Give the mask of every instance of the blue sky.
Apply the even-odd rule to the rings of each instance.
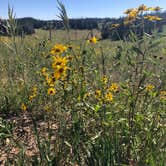
[[[123,11],[128,8],[135,7],[136,7],[141,4],[144,4],[148,6],[159,6],[166,10],[166,0],[62,0],[66,7],[68,14],[70,18],[75,18],[96,17],[118,17],[123,15]],[[56,15],[58,15],[57,4],[56,0],[0,0],[0,17],[5,18],[7,18],[7,13],[8,3],[13,7],[16,14],[16,17],[33,17],[39,19],[57,19]]]

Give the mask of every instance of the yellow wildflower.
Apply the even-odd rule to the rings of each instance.
[[[119,24],[112,24],[111,26],[112,30],[113,28],[117,28],[121,25]]]
[[[48,95],[54,95],[56,91],[54,88],[50,87],[47,92]]]
[[[25,111],[27,110],[27,106],[23,103],[21,104],[21,108],[24,112]]]
[[[118,84],[116,83],[112,83],[110,87],[109,86],[109,90],[113,92],[117,92],[119,87],[118,88]]]
[[[33,94],[29,96],[29,100],[32,101],[36,96],[36,94]]]
[[[52,67],[54,70],[53,76],[55,79],[64,78],[66,77],[66,72],[68,68],[67,66],[66,66],[68,61],[68,57],[66,57],[56,56],[56,58],[55,56],[52,64]]]
[[[138,14],[139,13],[138,9],[134,8],[130,8],[132,9],[128,9],[123,13],[127,14],[127,17],[131,18],[135,18]]]
[[[107,92],[105,96],[106,101],[112,102],[113,100],[113,94],[111,92]]]
[[[151,91],[153,91],[155,87],[153,86],[155,85],[149,84],[146,85],[146,90],[150,92]]]
[[[138,11],[147,11],[148,9],[149,8],[145,5],[143,4],[138,7]]]
[[[104,75],[101,81],[105,84],[108,82],[108,79],[106,75]]]
[[[137,17],[133,16],[130,15],[126,17],[124,21],[125,26],[126,25],[129,25],[133,23],[136,19],[136,18]]]
[[[124,12],[124,14],[128,14],[132,12],[131,11],[134,9],[132,8],[128,9]]]
[[[158,7],[150,7],[149,10],[152,11],[159,11],[163,8],[161,8],[157,6]]]
[[[127,16],[124,22],[125,25],[129,25],[129,24],[133,23],[133,20],[134,22],[137,17],[139,13],[139,10],[135,8],[130,8],[132,9],[128,9],[123,13],[127,14]]]
[[[144,17],[146,19],[150,21],[159,21],[163,19],[157,16],[148,15]]]
[[[54,74],[54,78],[56,78],[58,80],[60,78],[64,79],[66,76],[66,72],[68,68],[65,66],[60,66],[55,70],[53,76]]]
[[[67,49],[67,47],[61,44],[57,44],[51,49],[50,54],[53,55],[60,54],[64,53]]]
[[[128,15],[128,18],[132,19],[136,18],[138,14],[138,10],[137,9],[133,9]]]
[[[46,79],[46,84],[50,86],[50,87],[54,86],[55,80],[54,76],[51,77],[47,76]]]
[[[96,44],[97,42],[97,38],[95,36],[93,37],[87,41],[91,42],[90,43]]]
[[[57,57],[54,57],[52,65],[53,70],[54,69],[56,69],[60,66],[65,66],[66,65],[68,61],[67,57],[55,56]]]
[[[95,92],[95,96],[98,100],[101,96],[101,91],[100,90],[96,90]]]
[[[91,93],[90,95],[90,92],[88,92],[84,94],[84,99],[85,99],[89,97],[90,97]]]

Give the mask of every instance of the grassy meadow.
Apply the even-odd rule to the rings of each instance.
[[[142,37],[138,37],[131,31],[128,40],[113,41],[109,40],[102,40],[101,35],[99,30],[73,30],[67,29],[67,24],[65,30],[52,30],[50,39],[50,32],[43,30],[36,30],[35,34],[24,36],[15,36],[15,23],[12,17],[9,26],[10,37],[0,36],[0,144],[0,165],[21,165],[79,166],[165,166],[166,160],[166,82],[166,54],[165,33],[144,34]]]

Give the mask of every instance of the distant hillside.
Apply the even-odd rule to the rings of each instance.
[[[41,28],[44,29],[49,29],[51,27],[53,29],[63,29],[63,22],[60,20],[44,20],[46,21],[41,20],[33,19],[35,18],[25,17],[27,18],[23,18],[17,19],[18,24],[20,25],[24,25],[28,24],[33,25],[34,28],[37,29]],[[81,18],[79,19],[69,19],[70,28],[73,29],[93,29],[98,28],[98,23],[101,21],[106,19],[96,18]]]
[[[73,19],[69,19],[70,28],[73,29],[98,29],[99,22],[100,23],[105,23],[110,22],[117,23],[121,22],[124,18],[122,17],[120,18],[85,18]],[[36,29],[40,28],[45,29],[49,29],[51,25],[52,30],[53,29],[63,29],[63,24],[61,20],[40,20],[28,17],[24,18],[17,19],[18,23],[18,24],[23,25],[27,24],[34,25],[32,26]],[[164,13],[159,13],[155,14],[164,19],[162,21],[158,22],[158,25],[166,25],[166,12],[162,12]]]
[[[122,17],[117,19],[115,18],[85,18],[73,19],[69,19],[70,28],[73,29],[89,29],[87,30],[96,29],[100,29],[102,33],[102,37],[105,38],[111,38],[116,40],[116,39],[115,35],[114,35],[108,31],[109,27],[108,26],[112,24],[116,24],[118,23],[122,25],[117,29],[117,30],[120,35],[121,38],[121,36],[123,37],[129,31],[129,27],[127,27],[123,26],[124,17]],[[24,33],[25,34],[31,34],[35,32],[34,29],[46,29],[44,30],[53,29],[63,29],[63,22],[60,20],[40,20],[29,17],[25,17],[27,18],[22,18],[16,19],[18,26],[17,32],[19,35]],[[166,12],[162,12],[164,13],[159,13],[155,14],[162,18],[162,20],[158,22],[157,22],[156,26],[161,32],[163,29],[163,25],[166,25]],[[150,22],[146,22],[146,24],[145,28],[148,34],[149,33],[153,30],[154,25]],[[5,25],[5,20],[2,20],[0,24],[0,34],[6,35],[6,33],[5,29],[3,25]],[[137,31],[139,32],[139,28]]]

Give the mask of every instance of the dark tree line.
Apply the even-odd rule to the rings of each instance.
[[[90,30],[93,29],[97,29],[101,30],[102,39],[109,38],[113,40],[117,40],[127,38],[128,35],[131,28],[134,27],[124,25],[124,17],[122,17],[117,19],[113,18],[87,18],[73,19],[69,19],[69,25],[71,29],[86,29]],[[52,29],[64,29],[63,24],[61,20],[39,20],[32,18],[28,17],[26,18],[22,18],[16,19],[17,25],[17,33],[18,35],[27,34],[33,34],[35,31],[35,29],[43,29],[47,30],[51,28]],[[162,18],[162,20],[157,22],[155,26],[153,22],[147,21],[145,23],[145,32],[149,33],[150,34],[154,30],[154,26],[158,29],[159,32],[163,31],[163,25],[166,25],[166,12],[162,12],[164,13],[157,13],[158,16]],[[5,28],[6,22],[8,20],[0,20],[0,34],[3,35],[7,35],[7,32]],[[140,24],[139,20],[134,23],[135,24],[134,31],[139,35],[141,35],[141,27],[136,25]],[[120,25],[117,29],[111,28],[112,24],[120,24]]]
[[[164,29],[164,25],[166,25],[166,13],[158,14],[158,16],[162,18],[162,20],[160,21],[155,21],[151,22],[153,21],[144,20],[144,26],[142,26],[142,23],[140,19],[135,21],[131,24],[130,25],[126,25],[124,24],[125,18],[113,19],[108,20],[101,23],[101,31],[102,39],[106,39],[109,38],[112,40],[122,40],[127,39],[131,31],[136,33],[134,34],[136,34],[141,37],[144,31],[145,32],[148,34],[152,34],[156,29],[158,33],[159,32],[162,32]],[[115,28],[111,26],[113,25],[111,24],[119,24],[119,26]]]

